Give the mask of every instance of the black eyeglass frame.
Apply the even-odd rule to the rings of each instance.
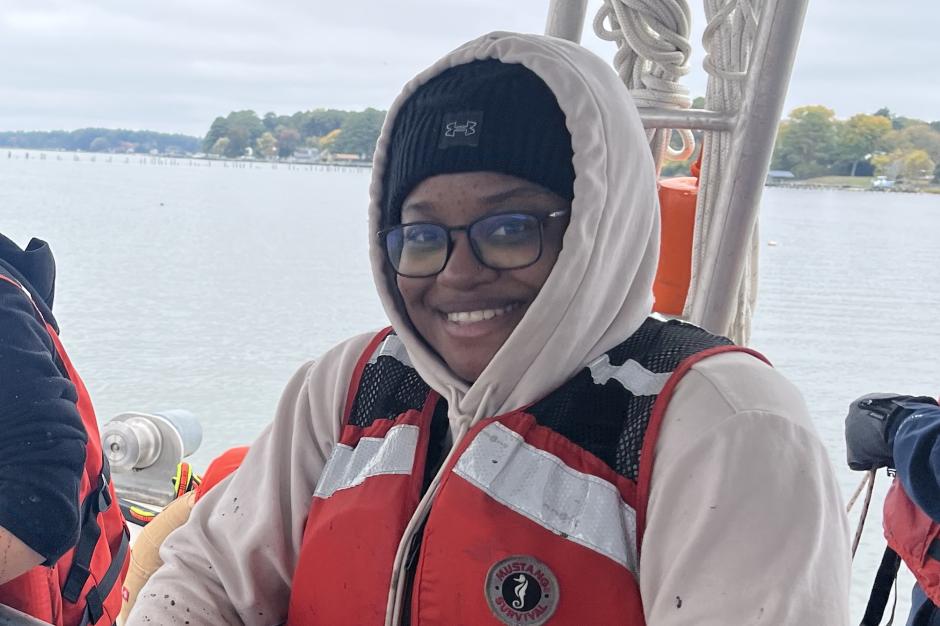
[[[564,208],[543,215],[524,211],[509,211],[485,215],[467,224],[449,227],[437,222],[423,221],[399,224],[378,231],[377,236],[385,252],[386,259],[397,275],[409,278],[427,278],[435,276],[444,270],[453,252],[454,242],[452,232],[466,231],[472,253],[478,262],[484,267],[498,271],[508,270],[523,269],[537,263],[541,257],[543,249],[544,231],[544,225],[547,220],[565,216],[571,213],[571,208]],[[505,215],[521,215],[533,218],[537,221],[539,228],[539,250],[536,258],[527,264],[511,267],[493,267],[485,262],[473,239],[469,235],[470,229],[475,225],[485,220]],[[447,235],[444,261],[436,272],[418,275],[402,273],[396,268],[387,243],[388,234],[405,226],[428,225],[443,229]]]

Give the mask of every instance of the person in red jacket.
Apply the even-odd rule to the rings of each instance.
[[[0,562],[0,583],[4,583],[43,563],[54,564],[77,540],[79,527],[78,491],[84,460],[87,437],[76,405],[77,394],[74,386],[55,364],[53,343],[36,313],[33,302],[53,327],[57,328],[51,309],[54,291],[55,268],[48,246],[39,240],[34,240],[22,251],[10,240],[0,234],[0,270],[29,290],[32,301],[12,282],[0,281],[0,426],[5,434],[0,444],[0,550],[5,556]]]
[[[47,243],[33,238],[24,250],[0,234],[0,428],[4,434],[0,441],[0,603],[58,626],[112,625],[120,609],[120,582],[126,570],[128,555],[127,533],[119,508],[111,505],[115,498],[106,460],[102,453],[95,416],[87,392],[58,338],[58,326],[52,312],[56,267]]]
[[[884,528],[888,546],[862,625],[873,626],[880,622],[894,578],[903,559],[918,581],[912,592],[912,607],[907,626],[940,626],[940,509],[940,407],[934,397],[882,394],[866,395],[852,402],[846,420],[845,432],[849,467],[854,470],[867,471],[887,467],[896,469],[896,479],[885,499],[884,514]]]

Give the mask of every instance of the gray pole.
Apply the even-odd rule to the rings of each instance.
[[[545,34],[566,39],[576,43],[580,43],[587,6],[587,0],[551,0],[546,23]]]
[[[703,292],[698,294],[691,319],[711,332],[726,335],[733,320],[736,297],[742,278],[745,261],[757,217],[761,196],[772,154],[774,141],[799,40],[808,0],[773,0],[765,6],[752,54],[744,91],[744,101],[738,114],[724,180],[716,205],[728,207],[722,224],[712,224],[707,247],[714,252],[703,264],[700,282]]]

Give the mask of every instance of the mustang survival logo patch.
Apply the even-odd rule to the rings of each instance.
[[[487,575],[484,591],[491,610],[496,617],[509,626],[539,626],[548,620],[558,607],[559,593],[557,577],[545,564],[530,556],[516,555],[500,561],[491,567]]]

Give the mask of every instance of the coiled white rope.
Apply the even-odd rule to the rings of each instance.
[[[744,81],[751,58],[751,51],[756,38],[759,16],[765,0],[705,0],[705,11],[708,22],[703,35],[703,42],[706,53],[703,65],[709,76],[706,94],[706,109],[722,112],[738,112],[743,98]],[[699,269],[713,251],[706,248],[710,229],[726,222],[725,217],[728,207],[716,205],[723,184],[730,184],[732,175],[726,168],[731,146],[731,134],[719,132],[706,132],[703,137],[703,158],[694,232],[691,285],[691,297],[687,299],[684,315],[689,317],[695,297],[705,297],[700,291],[709,287],[699,283]],[[746,345],[750,337],[750,329],[757,292],[758,232],[755,223],[741,284],[737,292],[734,321],[726,333],[738,344]]]
[[[630,91],[638,107],[657,107],[687,109],[692,105],[689,90],[679,82],[689,72],[691,13],[686,0],[604,0],[604,4],[595,17],[593,27],[599,38],[617,43],[618,50],[614,58],[614,67]],[[691,156],[695,148],[695,142],[690,130],[679,131],[683,145],[681,150],[674,150],[669,146],[672,130],[649,130],[647,134],[658,168],[666,154],[672,160],[684,160]]]
[[[592,23],[598,38],[617,43],[614,67],[629,89],[638,107],[690,108],[691,102],[688,89],[679,82],[689,72],[691,14],[687,0],[605,0]],[[743,88],[764,0],[704,0],[707,23],[703,38],[706,55],[703,64],[709,75],[705,108],[721,112],[737,112],[741,106]],[[713,251],[706,249],[710,229],[715,225],[724,224],[727,207],[716,206],[722,184],[729,184],[732,174],[725,170],[731,145],[731,135],[723,132],[705,132],[703,142],[703,157],[693,242],[691,290],[682,316],[690,318],[693,303],[708,286],[699,284],[700,267]],[[741,283],[736,296],[735,317],[727,334],[737,343],[747,345],[756,296],[758,247],[756,223]],[[648,130],[647,134],[658,169],[664,159],[685,160],[693,154],[696,142],[690,131]],[[683,140],[682,150],[673,150],[668,146],[673,132],[679,132]]]

